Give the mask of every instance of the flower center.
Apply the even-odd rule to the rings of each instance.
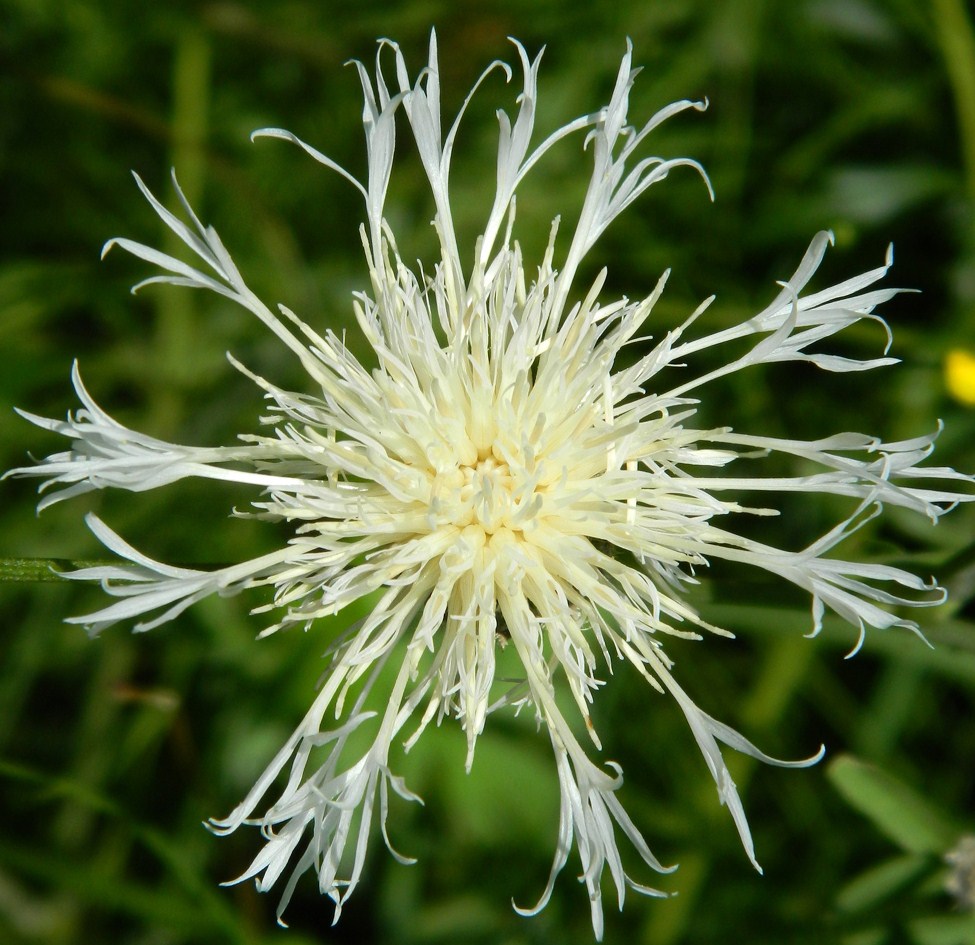
[[[432,483],[430,506],[431,526],[438,527],[449,523],[462,528],[473,525],[481,528],[488,537],[505,528],[519,533],[525,526],[525,522],[540,506],[541,499],[536,495],[531,483],[521,482],[517,473],[513,474],[507,463],[492,455],[469,464],[461,464],[448,471],[437,474]]]
[[[483,528],[486,534],[492,534],[505,523],[505,519],[512,509],[512,478],[508,465],[491,456],[480,461],[474,466],[461,467],[465,482],[461,489],[461,502],[470,503],[474,521]]]

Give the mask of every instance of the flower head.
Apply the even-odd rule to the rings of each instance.
[[[861,371],[893,363],[887,355],[864,361],[821,352],[821,343],[864,318],[885,324],[873,311],[899,291],[877,287],[892,262],[817,293],[805,290],[832,238],[821,232],[766,309],[735,326],[710,333],[700,327],[710,299],[677,326],[654,327],[650,316],[667,274],[644,299],[604,300],[602,272],[591,285],[579,285],[580,264],[615,217],[676,167],[707,176],[694,160],[640,157],[646,138],[660,122],[703,103],[678,101],[636,128],[628,124],[628,96],[636,76],[628,44],[609,103],[533,144],[540,60],[514,41],[522,73],[515,115],[500,111],[495,198],[472,254],[458,245],[448,193],[452,148],[464,108],[443,134],[436,39],[431,38],[428,64],[413,81],[397,44],[382,40],[373,75],[359,62],[368,168],[365,183],[289,132],[269,128],[256,135],[288,139],[354,184],[366,202],[362,238],[370,284],[354,297],[355,316],[376,363],[365,367],[332,330],[318,331],[282,305],[274,312],[250,291],[214,229],[202,224],[177,188],[185,218],[174,216],[138,181],[154,210],[198,259],[191,264],[130,239],[109,241],[162,270],[145,281],[211,289],[253,313],[292,351],[309,375],[305,391],[287,391],[245,369],[270,403],[269,429],[226,447],[183,447],[133,432],[106,415],[72,374],[83,407],[64,421],[25,417],[72,440],[70,448],[13,474],[42,477],[43,506],[94,489],[146,490],[192,476],[245,483],[260,490],[253,514],[287,526],[289,538],[273,553],[212,571],[169,566],[142,555],[93,515],[88,526],[125,563],[77,570],[69,578],[100,581],[115,602],[76,621],[96,631],[136,618],[135,630],[154,629],[205,596],[268,586],[275,616],[264,632],[307,626],[370,594],[376,603],[366,618],[331,644],[329,671],[308,713],[239,807],[212,827],[220,833],[258,823],[267,842],[245,874],[267,890],[287,872],[281,911],[302,872],[312,869],[338,912],[359,881],[374,819],[386,835],[389,793],[418,800],[394,770],[393,746],[413,744],[431,720],[457,719],[466,736],[468,769],[489,714],[529,705],[551,741],[562,795],[558,843],[550,878],[533,912],[543,907],[575,846],[591,903],[594,933],[602,935],[601,876],[608,867],[622,907],[626,887],[661,896],[624,873],[617,842],[625,836],[652,870],[665,871],[618,800],[622,769],[591,760],[601,746],[588,710],[605,674],[624,661],[679,704],[752,862],[757,864],[742,805],[722,756],[722,744],[774,764],[812,764],[776,761],[696,706],[676,681],[665,638],[727,632],[704,622],[687,598],[695,570],[722,559],[772,572],[810,593],[815,633],[827,608],[855,625],[861,642],[866,628],[918,627],[891,608],[934,605],[944,598],[938,587],[896,567],[842,560],[832,554],[843,539],[891,504],[932,518],[972,496],[956,490],[969,476],[923,465],[935,437],[888,443],[854,432],[806,442],[695,426],[696,398],[711,380],[762,363],[805,360],[826,371]],[[592,163],[590,183],[564,258],[556,260],[556,221],[543,259],[527,263],[514,237],[517,188],[547,151],[578,132]],[[433,195],[440,254],[432,268],[414,270],[403,261],[384,215],[399,110],[404,113]],[[852,512],[812,545],[795,550],[773,548],[735,530],[739,517],[776,514],[775,497],[794,492],[848,496]],[[773,452],[801,462],[806,472],[764,479],[759,460]],[[694,372],[699,353],[730,342],[735,354],[723,367]],[[501,681],[496,671],[498,650],[512,647],[522,670],[519,681]],[[570,692],[582,724],[567,719],[559,692]],[[397,666],[389,692],[376,685],[383,666]],[[643,352],[635,361],[620,352],[639,341]],[[390,86],[382,70],[391,56],[396,78]],[[658,339],[639,338],[649,322]]]

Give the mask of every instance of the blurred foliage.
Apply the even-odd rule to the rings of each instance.
[[[820,227],[837,234],[821,285],[880,264],[889,240],[897,245],[896,282],[924,292],[900,297],[887,310],[902,366],[858,376],[771,369],[731,379],[701,406],[706,418],[754,432],[810,438],[845,428],[912,437],[945,420],[937,462],[975,470],[975,411],[945,388],[948,352],[975,354],[975,50],[972,10],[960,0],[682,0],[321,2],[288,0],[140,3],[129,0],[0,0],[0,162],[4,227],[0,231],[0,468],[51,450],[51,439],[12,416],[12,404],[53,417],[74,406],[66,378],[76,356],[98,401],[138,429],[187,442],[222,443],[253,426],[260,398],[222,356],[227,350],[284,386],[302,384],[299,369],[257,323],[218,299],[167,289],[127,295],[145,268],[118,253],[99,265],[98,248],[110,236],[164,239],[127,173],[135,168],[157,193],[167,193],[170,165],[260,295],[356,338],[349,294],[365,280],[357,243],[358,194],[288,146],[247,140],[254,127],[286,126],[358,174],[364,168],[359,93],[348,57],[372,58],[377,36],[397,38],[417,70],[432,24],[439,32],[447,114],[453,114],[483,65],[512,55],[506,35],[547,50],[541,71],[541,132],[603,103],[628,35],[644,71],[631,97],[634,120],[677,98],[708,96],[710,111],[670,122],[649,145],[658,153],[701,158],[716,187],[715,207],[693,174],[673,174],[608,231],[592,266],[611,265],[607,293],[646,293],[664,267],[674,272],[653,320],[662,329],[716,291],[711,324],[738,319],[766,303]],[[470,776],[463,775],[463,737],[453,725],[429,734],[405,760],[405,775],[427,804],[394,809],[392,842],[421,862],[402,868],[378,848],[338,927],[307,876],[290,908],[288,932],[274,929],[275,896],[217,884],[243,871],[258,846],[257,834],[214,840],[199,823],[232,808],[304,712],[320,675],[326,643],[356,612],[309,632],[256,641],[248,600],[207,600],[167,629],[136,638],[118,629],[93,642],[61,619],[94,606],[97,588],[4,584],[0,638],[0,941],[18,943],[156,945],[276,942],[513,943],[591,941],[587,901],[567,868],[547,911],[527,921],[507,908],[541,892],[555,841],[558,795],[547,746],[528,717],[492,719]],[[829,620],[816,643],[800,639],[810,624],[805,603],[717,570],[697,603],[740,636],[672,647],[682,681],[704,708],[778,755],[852,751],[859,757],[798,772],[760,769],[744,758],[731,758],[766,875],[752,872],[678,711],[621,669],[596,704],[607,753],[626,770],[623,800],[659,855],[682,868],[655,883],[680,895],[664,901],[629,900],[624,916],[607,915],[609,943],[972,943],[972,918],[946,894],[943,855],[975,821],[975,527],[970,507],[932,528],[895,511],[853,537],[849,553],[937,572],[953,591],[949,605],[923,615],[932,649],[906,634],[872,634],[855,660],[843,662],[854,634]],[[34,515],[31,483],[3,483],[3,556],[81,558],[101,554],[80,520],[90,507],[149,553],[177,562],[220,562],[258,553],[281,539],[257,523],[225,519],[247,492],[189,483],[143,496],[97,496]],[[460,135],[452,178],[461,233],[474,238],[494,185],[495,108],[515,99],[496,74],[474,100]],[[553,152],[519,195],[519,236],[529,253],[541,247],[553,215],[577,213],[589,159],[572,140]],[[432,208],[415,156],[398,157],[388,215],[405,255],[429,256]],[[778,540],[794,546],[834,521],[838,505],[796,498]],[[883,334],[863,331],[843,343],[876,352]]]

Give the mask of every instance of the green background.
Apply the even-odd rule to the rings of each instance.
[[[708,325],[730,324],[760,309],[792,271],[816,229],[833,228],[837,241],[814,285],[823,287],[880,264],[889,241],[897,246],[891,283],[921,289],[887,306],[899,366],[855,376],[783,368],[752,371],[704,392],[703,422],[796,439],[855,429],[896,439],[923,434],[945,419],[936,461],[975,472],[975,411],[947,395],[942,360],[953,347],[975,352],[975,48],[971,10],[959,0],[826,0],[595,2],[182,2],[0,0],[0,469],[63,447],[12,414],[14,404],[51,417],[75,408],[67,377],[75,356],[96,399],[126,424],[176,442],[218,445],[255,428],[260,394],[224,360],[226,350],[285,387],[303,385],[300,369],[254,319],[218,298],[166,287],[127,294],[148,268],[118,251],[99,264],[100,244],[121,235],[171,247],[128,173],[132,168],[166,198],[170,165],[205,220],[214,223],[251,286],[267,301],[283,301],[315,326],[346,327],[357,345],[349,294],[366,283],[357,234],[361,198],[346,183],[282,142],[247,140],[254,127],[285,126],[362,176],[361,100],[349,57],[372,60],[377,36],[397,38],[415,75],[432,25],[438,29],[447,120],[491,58],[515,59],[507,34],[546,51],[540,79],[540,134],[606,101],[628,35],[644,70],[630,99],[634,123],[673,99],[709,97],[709,112],[675,118],[649,141],[650,152],[700,158],[716,187],[714,206],[693,172],[675,172],[612,226],[593,254],[592,269],[610,266],[606,296],[646,294],[666,266],[674,272],[649,328],[660,333],[714,292]],[[100,591],[53,583],[0,587],[0,941],[31,944],[591,942],[588,904],[572,856],[547,910],[535,919],[519,919],[508,903],[531,904],[543,887],[555,841],[558,795],[547,739],[524,717],[491,719],[470,776],[463,774],[464,737],[455,724],[429,733],[399,768],[427,803],[393,807],[392,842],[420,864],[400,867],[376,843],[363,883],[333,930],[330,910],[306,875],[289,910],[290,931],[274,928],[275,895],[216,885],[244,870],[260,843],[254,830],[217,840],[200,823],[235,806],[311,702],[327,642],[349,618],[257,642],[259,598],[205,601],[164,629],[135,637],[119,626],[93,641],[61,619],[98,607]],[[694,603],[740,636],[670,647],[681,682],[702,707],[778,756],[804,757],[825,741],[829,758],[811,771],[764,769],[730,756],[766,875],[751,870],[678,709],[621,669],[597,699],[596,727],[627,775],[621,798],[662,861],[682,863],[673,877],[635,876],[679,895],[664,902],[631,898],[620,917],[606,888],[608,943],[961,943],[975,941],[975,922],[944,891],[943,853],[975,825],[975,508],[965,507],[937,525],[894,513],[854,536],[843,553],[938,574],[953,592],[947,607],[920,613],[932,650],[907,633],[871,633],[856,660],[843,661],[856,632],[832,622],[810,643],[808,604],[774,584],[715,570]],[[220,563],[256,554],[283,540],[273,527],[226,518],[248,491],[192,481],[144,495],[95,495],[34,515],[33,482],[3,482],[0,556],[82,558],[102,553],[81,522],[91,508],[140,548],[169,562]],[[458,140],[452,183],[461,236],[471,248],[493,193],[497,106],[512,111],[517,87],[493,76],[475,99]],[[557,212],[574,221],[590,166],[575,137],[548,156],[519,193],[519,234],[532,260]],[[430,258],[432,203],[403,125],[388,214],[405,259]],[[767,540],[797,547],[835,522],[843,504],[805,497],[785,502],[782,523],[763,520]],[[837,340],[841,353],[878,355],[883,332],[865,328]]]

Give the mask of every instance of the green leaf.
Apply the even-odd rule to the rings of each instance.
[[[949,819],[911,787],[883,770],[849,755],[840,755],[827,766],[827,773],[834,786],[849,804],[869,819],[875,827],[906,852],[918,854],[941,854],[948,848],[960,832]]]
[[[910,923],[909,930],[911,941],[919,945],[970,945],[975,939],[975,916],[970,915],[930,916]]]
[[[215,942],[246,943],[247,936],[238,918],[224,897],[188,863],[180,844],[157,829],[138,822],[109,798],[76,780],[54,776],[0,756],[0,778],[30,786],[36,790],[36,801],[40,804],[63,798],[107,816],[127,827],[133,837],[158,860],[180,894],[168,896],[128,880],[119,884],[118,878],[92,872],[91,867],[59,854],[53,857],[49,851],[33,852],[0,841],[0,863],[60,888],[70,889],[87,901],[159,922],[168,917],[174,924],[186,923],[188,916],[198,928],[204,921],[212,928]]]
[[[837,905],[840,910],[849,913],[863,912],[875,907],[891,896],[919,878],[929,867],[927,859],[920,855],[912,853],[890,859],[863,872],[846,885],[840,892],[837,898]]]

